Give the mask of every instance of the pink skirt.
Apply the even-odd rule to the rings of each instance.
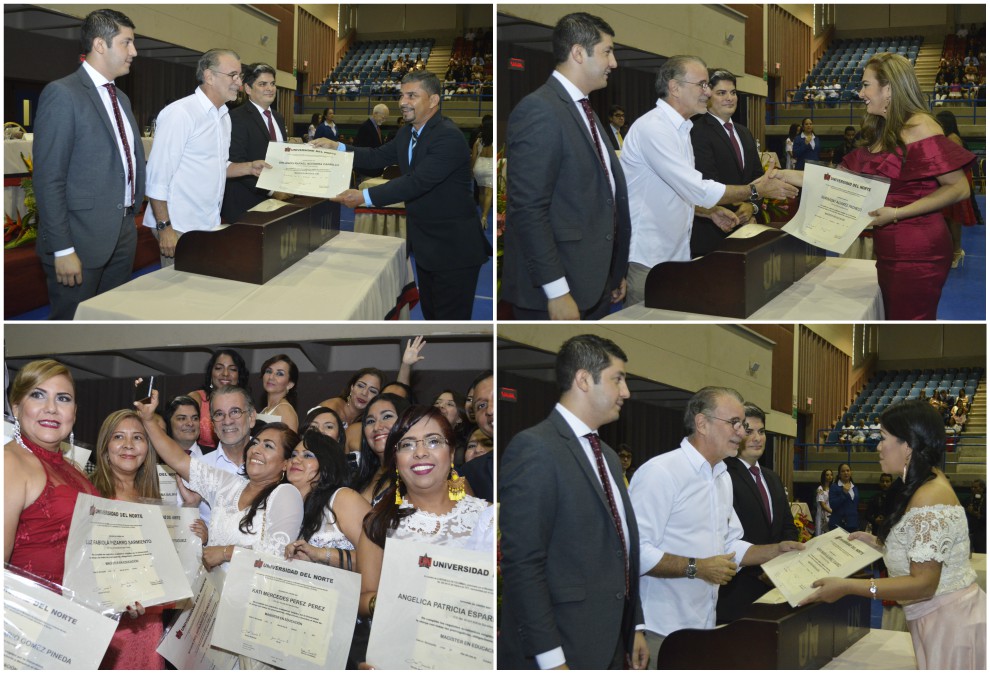
[[[967,588],[904,606],[908,627],[914,646],[918,668],[947,670],[968,669],[986,670],[986,593],[974,582]]]

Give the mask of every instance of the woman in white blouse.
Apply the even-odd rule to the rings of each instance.
[[[229,563],[235,547],[250,548],[257,552],[282,556],[287,545],[297,538],[303,517],[303,500],[299,491],[285,479],[292,450],[298,443],[298,435],[283,423],[268,424],[250,441],[245,451],[245,461],[242,474],[232,474],[209,465],[189,455],[154,422],[154,411],[158,403],[158,392],[154,390],[150,404],[135,403],[148,435],[161,458],[184,480],[212,506],[208,545],[203,549],[203,563],[208,569]]]
[[[944,426],[940,415],[924,401],[911,400],[888,407],[880,417],[882,439],[878,448],[881,470],[900,477],[903,483],[899,491],[889,501],[889,511],[876,536],[862,532],[854,532],[849,538],[863,541],[883,552],[890,577],[876,580],[824,578],[812,584],[820,589],[804,603],[816,601],[832,602],[848,594],[897,601],[904,607],[919,669],[986,669],[986,595],[976,582],[976,575],[969,561],[970,545],[966,516],[950,483],[940,469],[945,445]]]
[[[285,557],[326,564],[351,571],[356,569],[357,556],[354,551],[360,538],[362,522],[371,506],[359,493],[345,486],[349,473],[342,445],[336,440],[313,429],[308,429],[304,434],[302,440],[294,449],[289,462],[288,479],[302,494],[304,501],[304,516],[298,540],[286,546]]]
[[[362,577],[359,613],[362,617],[373,616],[381,574],[386,538],[393,538],[465,548],[472,545],[471,536],[476,526],[489,526],[481,518],[484,512],[489,520],[494,516],[486,501],[466,494],[449,483],[452,476],[455,437],[449,423],[437,407],[417,405],[408,408],[401,414],[389,433],[384,452],[384,474],[397,476],[365,519],[358,547],[359,563],[358,567]]]

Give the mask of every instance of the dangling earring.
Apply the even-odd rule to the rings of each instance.
[[[465,494],[464,481],[458,475],[452,466],[450,473],[450,477],[448,480],[448,494],[451,501],[459,501],[464,498]]]
[[[74,431],[70,431],[69,440],[70,448],[74,448],[75,447],[74,438]]]
[[[403,500],[400,489],[401,485],[401,480],[399,476],[398,470],[396,470],[395,495],[395,505],[400,506],[403,504]]]
[[[280,482],[284,482],[286,474],[286,471],[284,470],[283,469],[282,474],[280,480]]]
[[[907,480],[907,476],[909,463],[910,462],[910,458],[909,456],[905,463],[902,473],[902,482],[906,484]]]
[[[19,421],[20,420],[15,417],[12,434],[13,440],[20,446],[31,451],[28,449],[23,441],[21,434],[21,429]]]

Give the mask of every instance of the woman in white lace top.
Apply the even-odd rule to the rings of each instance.
[[[941,465],[945,444],[944,426],[940,414],[924,401],[908,401],[887,408],[880,418],[882,439],[878,448],[882,471],[900,476],[903,483],[889,501],[889,512],[876,537],[862,532],[852,533],[849,538],[861,540],[883,551],[890,578],[874,580],[826,578],[812,584],[820,589],[806,601],[832,601],[849,594],[897,601],[904,607],[919,669],[986,669],[986,597],[969,562],[970,544],[965,513],[945,475],[936,467]]]
[[[298,490],[284,480],[290,452],[298,443],[298,435],[283,423],[268,424],[249,443],[245,451],[244,474],[232,474],[209,465],[189,455],[154,422],[154,412],[158,402],[158,392],[154,390],[150,404],[134,403],[144,423],[145,429],[160,457],[212,507],[208,544],[203,551],[203,565],[210,568],[228,563],[236,546],[272,555],[283,556],[286,545],[297,538],[303,517],[303,500]]]
[[[362,522],[371,505],[357,492],[345,486],[349,474],[343,447],[338,441],[312,428],[304,433],[302,440],[293,451],[289,464],[288,479],[301,493],[305,501],[303,522],[298,540],[286,546],[285,557],[326,564],[351,571],[356,570],[356,544],[360,537]]]
[[[384,454],[384,475],[398,475],[365,519],[362,536],[358,545],[359,567],[362,577],[362,589],[359,611],[360,616],[373,616],[381,572],[386,538],[391,538],[468,548],[472,533],[488,505],[487,501],[463,494],[463,488],[451,483],[455,440],[454,432],[441,412],[436,407],[416,405],[404,411],[393,426],[386,442]]]

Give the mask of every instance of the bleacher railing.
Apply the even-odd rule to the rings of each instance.
[[[830,124],[855,124],[862,120],[866,105],[857,97],[852,100],[828,100],[816,102],[807,102],[797,98],[799,92],[803,95],[806,90],[792,89],[785,93],[794,93],[795,99],[789,102],[781,101],[767,101],[766,122],[769,125],[799,122],[805,117],[809,117],[816,122],[816,113],[819,113],[819,120],[823,119]],[[985,122],[985,110],[982,114],[979,109],[986,107],[986,98],[945,99],[937,106],[934,94],[926,94],[926,101],[931,112],[935,115],[941,108],[953,111],[959,123],[981,124]],[[828,111],[827,117],[820,114],[824,111]],[[841,114],[836,111],[843,111],[849,114]],[[793,114],[787,114],[793,109]]]
[[[834,454],[844,455],[844,461],[855,469],[856,465],[870,466],[864,470],[879,470],[879,463],[875,457],[876,443],[865,443],[855,444],[844,442],[823,443],[794,443],[794,470],[822,470],[829,468],[836,470]],[[986,466],[986,459],[960,459],[960,450],[983,448],[985,456],[988,435],[965,435],[949,440],[940,467],[945,473],[947,467],[972,466]],[[950,475],[970,475],[969,472],[948,471]],[[834,455],[828,459],[815,457],[825,453]]]
[[[375,105],[383,102],[396,102],[399,98],[399,91],[385,91],[373,92],[364,90],[357,94],[317,94],[296,96],[296,113],[302,113],[307,102],[317,102],[323,107],[337,107],[338,103],[347,103],[347,112],[352,114],[355,110],[355,104],[364,103],[368,116]],[[491,113],[491,106],[493,99],[492,87],[486,87],[483,93],[441,95],[440,109],[442,114],[445,103],[462,102],[476,103],[476,107],[470,108],[459,106],[458,113],[474,113],[478,116]]]

